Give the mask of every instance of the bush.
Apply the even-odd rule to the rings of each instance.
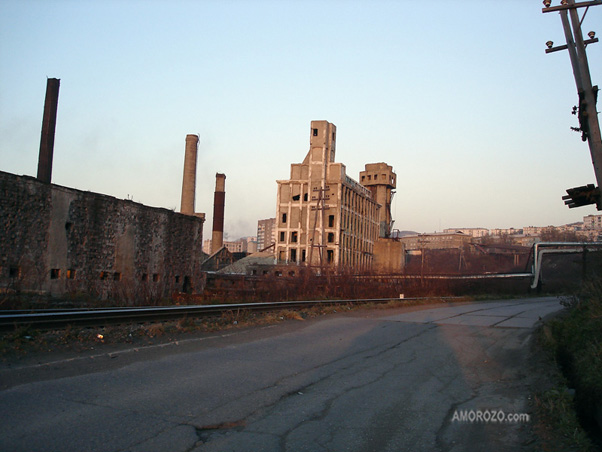
[[[565,317],[551,321],[551,343],[557,359],[570,383],[576,390],[575,404],[585,428],[599,435],[602,419],[596,422],[596,413],[602,404],[602,277],[587,282],[580,293],[567,303],[571,309]]]

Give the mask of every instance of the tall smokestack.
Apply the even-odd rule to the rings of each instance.
[[[198,135],[188,134],[186,137],[185,158],[184,163],[181,204],[181,213],[189,215],[194,215],[195,207],[196,174],[197,164],[197,154],[199,138]]]
[[[211,250],[212,254],[219,250],[223,245],[224,210],[225,204],[225,181],[226,177],[225,174],[216,173],[216,187],[214,197],[213,225],[212,240],[212,248]]]
[[[59,92],[60,79],[52,78],[48,78],[47,83],[41,137],[39,155],[38,170],[37,177],[41,182],[51,183],[54,144]]]

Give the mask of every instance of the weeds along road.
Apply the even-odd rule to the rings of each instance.
[[[50,363],[2,366],[0,401],[0,451],[343,451],[467,451],[530,450],[528,397],[534,383],[529,339],[539,319],[563,308],[555,297],[516,300],[442,305],[386,310],[354,311],[307,321],[292,321],[274,326],[250,328],[138,351],[124,350],[114,354],[67,358]]]

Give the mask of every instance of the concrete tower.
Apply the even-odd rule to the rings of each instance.
[[[198,135],[190,134],[186,136],[185,158],[184,163],[181,203],[181,208],[180,212],[187,215],[195,215],[195,200],[196,180],[197,156],[199,137]]]
[[[393,171],[393,167],[385,163],[374,163],[365,165],[365,171],[360,172],[360,183],[371,190],[374,199],[381,207],[379,210],[379,221],[380,229],[379,236],[385,238],[390,237],[393,223],[391,212],[391,205],[392,199],[396,185],[396,175]]]
[[[214,197],[213,225],[212,238],[212,243],[211,252],[212,254],[219,250],[223,245],[224,216],[225,204],[225,182],[226,174],[216,173],[216,185]]]
[[[37,178],[41,181],[47,183],[51,183],[54,144],[59,92],[60,79],[52,78],[48,78],[47,83],[41,137],[39,155],[38,169]]]

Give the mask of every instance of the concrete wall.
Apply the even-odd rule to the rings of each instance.
[[[374,269],[377,273],[394,274],[399,273],[403,270],[404,258],[403,246],[401,241],[387,238],[380,238],[375,242],[374,251]]]
[[[179,214],[167,209],[149,207],[130,201],[41,182],[33,178],[0,172],[0,245],[0,289],[48,292],[54,295],[82,292],[90,293],[103,297],[117,297],[137,301],[151,297],[163,297],[177,291],[201,292],[203,288],[200,266],[203,259],[202,248],[203,217]]]

